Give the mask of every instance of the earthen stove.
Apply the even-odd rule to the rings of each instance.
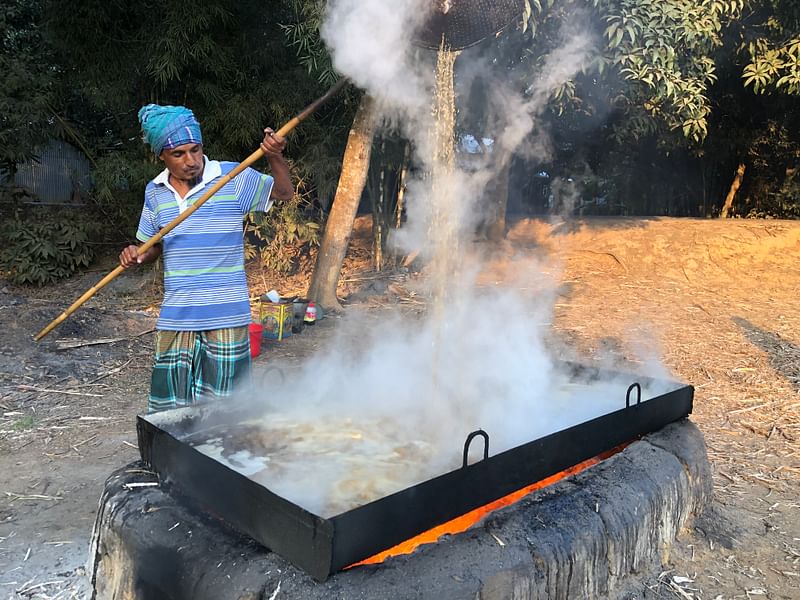
[[[465,441],[462,467],[340,514],[320,516],[312,513],[201,451],[186,438],[204,429],[206,414],[202,407],[185,410],[179,415],[165,413],[139,417],[139,433],[143,465],[118,472],[110,479],[98,517],[92,566],[99,598],[117,597],[121,570],[113,562],[126,556],[125,585],[160,590],[157,596],[135,595],[131,598],[208,598],[194,584],[190,593],[163,570],[192,571],[203,565],[194,577],[217,580],[210,564],[227,565],[219,584],[227,582],[240,591],[255,584],[274,591],[269,575],[277,573],[310,587],[294,597],[378,597],[373,595],[325,595],[345,583],[362,580],[366,572],[386,579],[401,564],[423,565],[419,557],[450,553],[454,547],[465,548],[490,529],[492,545],[519,559],[513,540],[526,531],[528,573],[517,573],[534,588],[536,570],[545,574],[547,597],[568,597],[577,590],[605,592],[644,565],[660,561],[680,527],[705,504],[711,489],[702,437],[684,418],[692,411],[693,388],[668,382],[665,393],[642,401],[642,388],[658,382],[637,378],[628,388],[618,410],[492,456],[487,432],[472,432]],[[484,519],[478,527],[382,564],[358,567],[339,573],[318,588],[301,574],[305,572],[318,581],[421,532],[623,444],[639,439],[625,450],[601,464]],[[535,556],[554,544],[545,531],[537,529],[536,522],[557,524],[558,536],[570,546],[586,535],[579,547],[560,549],[551,558],[566,557],[571,573],[582,571],[576,561],[586,558],[595,574],[569,579],[558,594],[551,588],[561,575]],[[464,587],[456,584],[471,578],[461,570],[470,560],[431,564],[434,573],[451,571],[454,590]],[[467,451],[474,440],[482,442],[484,459],[468,465]],[[224,522],[276,552],[277,556],[225,530]],[[428,583],[418,590],[380,597],[428,597]],[[517,533],[492,526],[513,521],[525,522]],[[179,538],[188,526],[190,539],[172,546],[158,537]],[[609,374],[575,367],[581,377],[605,377]],[[476,576],[495,563],[490,560],[472,569]],[[555,516],[543,510],[544,504],[562,506]],[[614,472],[621,480],[602,490]],[[574,524],[592,520],[579,535]],[[645,488],[625,499],[625,489]],[[476,597],[456,594],[449,596],[440,590],[437,597]],[[592,557],[593,550],[603,550],[606,557]],[[246,564],[229,560],[237,552]],[[206,539],[218,540],[209,551]],[[308,595],[308,589],[318,589],[319,596]],[[576,539],[563,538],[569,530]],[[232,579],[232,566],[239,580]]]

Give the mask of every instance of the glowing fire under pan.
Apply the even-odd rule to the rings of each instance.
[[[591,389],[592,383],[609,380],[625,381],[612,405],[620,408],[493,455],[490,431],[466,432],[463,445],[452,452],[462,466],[446,467],[419,483],[397,487],[397,482],[370,487],[364,485],[359,470],[365,466],[348,453],[350,439],[372,448],[362,461],[387,463],[392,474],[403,473],[404,465],[423,463],[438,465],[453,463],[437,461],[436,451],[426,455],[426,442],[415,440],[363,440],[361,431],[352,422],[330,424],[327,428],[311,423],[300,429],[274,415],[261,418],[268,426],[259,429],[252,408],[221,407],[214,403],[138,417],[138,438],[142,457],[168,487],[199,508],[211,512],[321,581],[339,570],[369,558],[426,531],[568,469],[691,414],[694,388],[680,383],[570,366],[570,377]],[[349,474],[349,493],[317,505],[297,500],[292,489],[316,490],[326,465],[304,468],[302,446],[314,456],[325,453],[333,466]],[[336,451],[314,453],[313,445],[327,445],[334,436],[339,438]],[[468,465],[470,450],[480,450],[484,458]],[[373,439],[381,424],[367,424]],[[384,457],[374,448],[391,447],[390,455]],[[270,478],[282,472],[281,482]],[[598,393],[608,393],[598,385]]]

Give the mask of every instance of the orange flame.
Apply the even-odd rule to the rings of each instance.
[[[623,450],[629,444],[624,444],[590,459],[584,461],[542,480],[523,488],[426,531],[397,545],[352,565],[347,568],[363,565],[381,563],[389,557],[411,553],[422,544],[435,543],[442,535],[460,533],[468,529],[488,514],[501,508],[514,504],[532,492],[553,484],[567,477],[578,473]]]

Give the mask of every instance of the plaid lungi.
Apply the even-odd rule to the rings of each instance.
[[[248,326],[197,332],[160,330],[156,334],[156,348],[148,408],[152,412],[193,404],[197,402],[231,396],[236,384],[248,378],[250,369],[250,349]]]

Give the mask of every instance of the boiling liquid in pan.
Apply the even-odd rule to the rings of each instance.
[[[402,415],[376,418],[331,418],[303,420],[270,413],[263,417],[236,424],[194,433],[187,441],[199,451],[257,482],[274,493],[320,516],[328,518],[428,480],[461,467],[463,442],[470,431],[453,432],[452,438],[419,439],[419,427]],[[563,379],[552,388],[545,406],[530,407],[528,416],[509,415],[510,423],[526,418],[526,439],[517,439],[490,429],[490,456],[550,434],[623,408],[627,384],[620,382],[575,383]],[[665,392],[643,388],[642,402]],[[482,444],[476,443],[472,449],[476,460],[482,455]]]

